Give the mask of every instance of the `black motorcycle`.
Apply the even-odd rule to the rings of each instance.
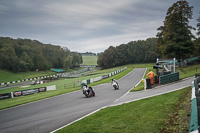
[[[87,98],[94,96],[95,96],[95,93],[93,88],[91,87],[82,86],[82,89],[83,93],[86,97]]]

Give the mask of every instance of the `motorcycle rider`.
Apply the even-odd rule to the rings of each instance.
[[[87,89],[87,86],[88,88],[87,83],[83,82],[81,87],[85,86]]]
[[[87,83],[83,82],[81,87],[82,89],[84,85],[85,86],[88,93],[91,91],[88,89]]]
[[[111,85],[114,83],[116,83],[118,87],[119,87],[119,86],[116,80],[115,79],[111,79]]]

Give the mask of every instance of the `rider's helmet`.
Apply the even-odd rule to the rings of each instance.
[[[86,86],[87,85],[84,81],[82,84],[82,86]]]
[[[115,79],[110,79],[113,81]]]

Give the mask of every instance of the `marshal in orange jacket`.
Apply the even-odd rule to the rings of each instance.
[[[145,76],[149,76],[151,84],[152,86],[154,84],[153,77],[154,79],[154,75],[153,71],[149,70],[149,73]]]

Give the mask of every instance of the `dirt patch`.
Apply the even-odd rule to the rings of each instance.
[[[190,120],[191,108],[191,87],[189,87],[185,89],[184,94],[183,92],[179,100],[176,105],[173,113],[169,114],[169,118],[167,122],[166,123],[166,127],[162,128],[161,129],[161,133],[188,133],[189,131]]]

